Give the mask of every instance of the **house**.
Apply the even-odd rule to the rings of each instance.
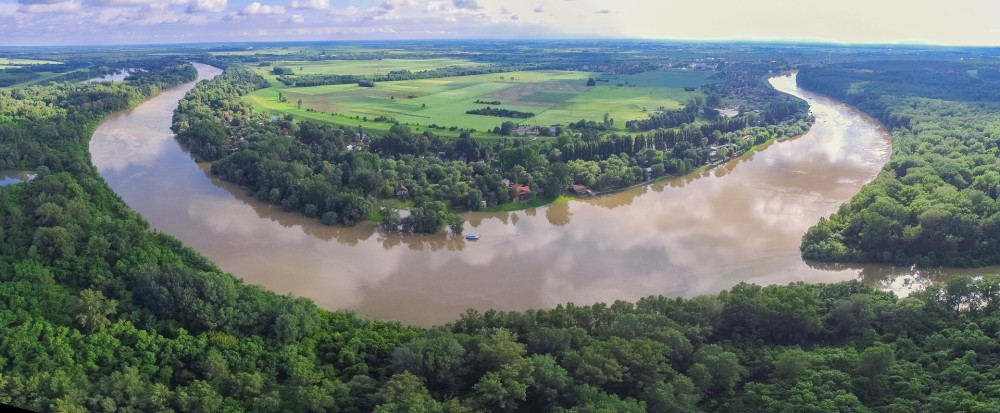
[[[528,126],[522,125],[517,127],[513,134],[521,136],[528,135],[541,135],[541,128],[547,128],[549,133],[548,132],[548,136],[556,136],[557,128],[555,125],[547,127],[543,126]]]
[[[576,184],[571,186],[571,188],[574,193],[578,196],[584,196],[588,195],[589,192],[585,185]]]
[[[397,186],[395,193],[397,197],[401,198],[405,198],[409,196],[409,193],[408,188],[404,185],[401,184]]]
[[[516,194],[515,201],[525,201],[530,198],[531,192],[530,186],[526,186],[518,184],[514,184],[512,188],[513,188]]]

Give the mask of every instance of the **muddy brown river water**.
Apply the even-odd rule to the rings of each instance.
[[[877,174],[892,152],[888,134],[873,120],[840,103],[797,88],[794,75],[771,79],[776,89],[808,100],[817,123],[802,137],[773,144],[707,172],[648,185],[611,195],[511,213],[469,213],[466,231],[481,234],[479,242],[441,235],[382,235],[371,222],[348,228],[331,227],[253,200],[243,189],[212,177],[179,146],[169,129],[173,108],[194,83],[167,90],[132,110],[113,114],[98,127],[90,143],[93,161],[110,186],[159,231],[171,234],[248,283],[258,284],[278,293],[308,297],[330,310],[352,310],[372,317],[426,326],[456,320],[467,308],[510,310],[551,307],[568,301],[582,304],[619,299],[634,300],[648,295],[689,296],[713,294],[743,281],[761,284],[783,284],[796,281],[829,282],[856,279],[903,294],[931,279],[957,273],[1000,272],[1000,268],[973,270],[924,270],[876,265],[836,266],[807,263],[801,259],[797,245],[808,227],[837,209]],[[210,78],[221,72],[215,68],[198,64],[200,78]]]

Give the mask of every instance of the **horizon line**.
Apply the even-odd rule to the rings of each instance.
[[[521,42],[581,42],[594,41],[609,42],[620,41],[643,42],[686,43],[742,44],[746,43],[852,47],[902,47],[925,48],[972,48],[979,49],[1000,48],[1000,44],[994,45],[980,45],[933,43],[917,41],[885,42],[848,42],[824,39],[764,38],[696,39],[627,37],[584,38],[580,37],[497,38],[445,38],[355,39],[295,40],[252,41],[242,40],[194,42],[106,43],[30,45],[0,45],[0,50],[15,48],[58,48],[81,47],[132,47],[155,46],[184,46],[244,44],[248,45],[265,44],[345,43],[358,43],[365,42],[376,43],[399,42],[482,42],[486,41]]]

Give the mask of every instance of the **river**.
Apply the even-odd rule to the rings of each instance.
[[[520,310],[551,307],[567,301],[582,304],[619,299],[634,300],[648,295],[689,296],[717,293],[738,283],[781,284],[798,281],[829,282],[857,279],[904,294],[912,287],[961,270],[920,271],[881,265],[845,266],[815,265],[802,261],[798,249],[802,234],[821,217],[828,216],[874,178],[891,153],[889,135],[873,120],[841,103],[798,89],[793,75],[773,78],[770,82],[779,90],[807,99],[817,122],[805,136],[777,143],[703,173],[635,188],[617,194],[510,213],[471,213],[465,230],[483,236],[478,242],[438,235],[385,235],[369,222],[348,228],[332,227],[254,200],[243,189],[214,178],[179,147],[169,129],[173,108],[194,83],[185,84],[163,92],[131,110],[113,114],[98,127],[90,143],[93,161],[110,186],[159,231],[171,234],[248,283],[258,284],[278,293],[308,297],[330,310],[351,310],[377,318],[427,326],[456,320],[466,309]],[[210,78],[221,71],[197,64],[200,78]]]

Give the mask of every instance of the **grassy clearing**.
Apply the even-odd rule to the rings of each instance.
[[[454,66],[472,66],[478,63],[463,59],[436,58],[434,59],[393,59],[371,60],[341,60],[319,61],[278,61],[272,62],[273,66],[291,67],[295,75],[316,74],[367,75],[378,74],[385,74],[390,71],[407,70],[414,72]],[[263,67],[258,70],[270,71],[271,67]]]
[[[628,75],[619,75],[604,77],[610,81],[606,84],[615,85],[620,82],[624,85],[632,85],[640,87],[675,88],[695,87],[715,82],[710,78],[718,72],[713,71],[686,69],[667,69]]]
[[[535,125],[564,124],[581,120],[601,120],[605,112],[615,119],[619,127],[623,127],[626,121],[636,119],[643,119],[648,116],[647,112],[657,109],[662,106],[667,109],[678,109],[683,107],[682,102],[686,102],[689,97],[702,94],[699,92],[687,92],[682,89],[637,87],[596,86],[583,93],[579,94],[531,119],[529,123]]]
[[[563,125],[583,119],[600,121],[606,113],[616,120],[616,127],[623,128],[626,121],[646,118],[649,112],[659,108],[678,109],[692,96],[701,95],[701,91],[686,91],[682,88],[706,83],[714,72],[670,69],[635,75],[617,76],[613,79],[629,79],[629,86],[618,87],[615,80],[592,87],[586,86],[586,79],[600,76],[589,72],[563,71],[525,71],[442,78],[381,82],[371,89],[353,84],[306,87],[289,87],[277,82],[269,67],[258,67],[258,71],[272,82],[272,87],[252,93],[248,98],[259,108],[273,114],[289,113],[307,119],[355,126],[359,125],[376,130],[387,130],[391,124],[371,121],[384,115],[419,130],[432,125],[474,130],[477,137],[496,137],[485,133],[507,121],[525,125]],[[297,73],[365,74],[380,66],[383,71],[405,69],[414,71],[472,62],[460,59],[386,59],[363,61],[280,62],[275,65],[289,66]],[[534,118],[516,119],[466,114],[467,110],[483,108],[475,100],[500,101],[499,107],[516,111],[535,113]],[[461,132],[432,129],[437,133],[456,136]],[[278,102],[279,91],[286,96],[286,102]],[[666,87],[662,85],[682,85],[682,87]],[[302,100],[302,110],[296,105]]]
[[[303,52],[306,49],[295,47],[267,47],[267,48],[243,50],[237,51],[211,52],[210,54],[217,56],[244,56],[267,55],[273,55],[278,56],[296,54]]]
[[[485,207],[478,210],[481,212],[509,212],[539,207],[542,206],[562,203],[577,199],[575,196],[559,196],[555,198],[535,198],[527,202],[514,202]]]
[[[0,69],[21,67],[26,65],[47,64],[54,64],[61,63],[54,61],[38,60],[28,59],[6,58],[0,58]]]

